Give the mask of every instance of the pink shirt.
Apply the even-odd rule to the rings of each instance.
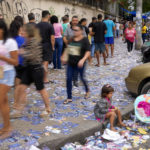
[[[55,33],[55,38],[61,38],[62,36],[62,30],[63,32],[62,24],[58,23],[54,23],[53,25]]]
[[[130,41],[130,42],[134,42],[135,40],[136,32],[135,28],[132,28],[131,30],[127,28],[125,31],[125,35],[126,39]]]

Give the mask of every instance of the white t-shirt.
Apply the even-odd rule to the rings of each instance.
[[[18,47],[16,41],[12,39],[7,39],[5,43],[3,45],[3,40],[0,40],[0,55],[10,58],[10,52],[15,51],[19,50],[18,49]],[[4,70],[4,71],[13,70],[14,68],[14,66],[7,63],[7,62],[0,60],[0,66],[2,66]]]
[[[120,28],[120,24],[118,23],[116,23],[116,30],[119,30]]]

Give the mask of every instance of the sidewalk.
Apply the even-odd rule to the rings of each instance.
[[[84,96],[84,91],[81,82],[79,88],[73,88],[73,102],[67,105],[64,105],[63,102],[66,98],[65,77],[65,73],[64,69],[60,71],[56,70],[50,70],[49,79],[54,82],[46,86],[47,90],[49,91],[51,104],[51,108],[53,112],[48,118],[39,118],[39,111],[43,109],[44,105],[39,94],[35,90],[33,84],[29,90],[28,88],[28,104],[25,110],[25,116],[19,119],[15,120],[11,120],[13,127],[16,132],[14,132],[12,137],[4,141],[0,141],[0,150],[19,148],[19,146],[23,148],[38,142],[41,148],[45,145],[49,147],[53,150],[57,149],[62,146],[67,142],[79,141],[83,141],[84,138],[89,136],[100,129],[101,127],[95,119],[93,112],[93,108],[95,104],[95,102],[99,100],[100,90],[103,85],[107,83],[111,84],[115,88],[115,92],[113,98],[113,104],[121,109],[124,114],[125,114],[132,110],[132,105],[134,98],[132,98],[130,94],[129,95],[125,86],[124,79],[127,76],[130,69],[135,66],[138,65],[136,61],[139,57],[139,51],[134,51],[131,56],[128,56],[126,46],[120,39],[115,40],[115,58],[108,58],[108,62],[110,65],[106,66],[100,65],[102,66],[98,68],[94,66],[87,66],[86,77],[89,83],[91,92],[91,97],[85,101]],[[9,95],[11,104],[13,101],[13,89]],[[46,131],[45,127],[49,126]],[[19,145],[13,145],[17,143]]]

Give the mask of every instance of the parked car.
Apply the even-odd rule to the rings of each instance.
[[[131,69],[128,76],[125,80],[126,86],[128,90],[128,91],[137,96],[143,94],[150,94],[150,63],[144,63],[146,64],[142,64]]]

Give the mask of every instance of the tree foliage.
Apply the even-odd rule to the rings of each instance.
[[[136,0],[118,0],[118,1],[124,8],[129,10],[129,5],[130,7],[133,1],[134,3],[134,7],[136,11]],[[150,11],[150,0],[143,0],[143,13]]]

